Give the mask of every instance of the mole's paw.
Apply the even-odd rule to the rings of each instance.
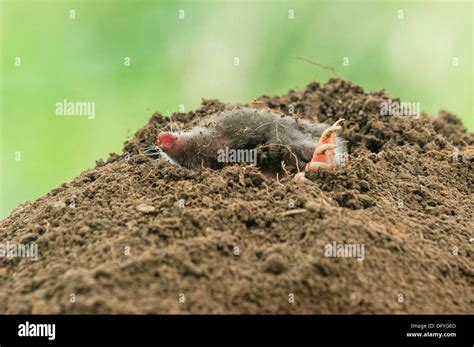
[[[335,144],[336,142],[336,132],[340,130],[342,128],[339,124],[345,119],[340,119],[337,121],[331,126],[325,129],[321,136],[320,140],[320,144]]]
[[[336,147],[335,144],[325,143],[327,144],[320,144],[315,150],[311,162],[307,166],[305,172],[313,172],[319,169],[329,169],[335,167],[336,163],[334,151]]]
[[[308,181],[305,176],[305,172],[303,172],[305,171],[297,173],[294,177],[293,180],[298,183],[302,183]]]
[[[319,141],[319,145],[316,148],[314,152],[311,161],[307,165],[304,172],[301,172],[296,175],[294,179],[298,182],[306,181],[305,174],[306,173],[314,172],[321,169],[331,169],[336,167],[336,160],[335,153],[337,137],[337,133],[342,127],[338,124],[344,120],[340,119],[331,126],[325,129]]]

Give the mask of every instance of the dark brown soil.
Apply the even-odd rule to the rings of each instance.
[[[0,258],[0,313],[7,313],[433,313],[473,312],[473,226],[474,138],[454,115],[442,111],[437,119],[425,117],[379,116],[380,102],[389,98],[384,92],[365,93],[361,87],[340,79],[332,79],[326,84],[311,83],[303,90],[276,97],[263,96],[250,105],[265,106],[287,113],[291,103],[297,115],[328,123],[345,117],[342,135],[348,140],[349,162],[334,171],[309,175],[312,182],[300,186],[284,176],[278,181],[262,175],[256,167],[231,166],[220,171],[183,169],[142,154],[169,121],[156,113],[124,148],[131,156],[115,155],[34,202],[23,204],[0,224],[0,242],[37,242],[41,259],[35,262],[22,258]],[[325,257],[325,245],[333,242],[365,244],[365,259]],[[182,127],[189,127],[201,117],[229,107],[215,100],[208,100],[195,112],[173,115]],[[75,303],[70,302],[71,294],[75,294]]]

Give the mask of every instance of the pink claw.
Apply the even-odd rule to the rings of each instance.
[[[312,159],[307,165],[304,172],[301,172],[296,175],[294,179],[298,182],[302,182],[306,180],[305,173],[313,172],[322,169],[330,169],[335,167],[336,165],[335,153],[337,137],[337,133],[342,127],[338,124],[344,120],[340,119],[331,126],[325,129],[320,138],[318,147],[314,151]]]

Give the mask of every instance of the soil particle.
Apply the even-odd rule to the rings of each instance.
[[[322,171],[307,175],[309,184],[297,184],[284,174],[272,179],[252,166],[228,166],[221,170],[181,168],[143,155],[144,149],[155,143],[157,134],[171,126],[170,120],[157,113],[124,146],[124,152],[99,161],[96,166],[37,200],[22,204],[0,223],[0,242],[38,243],[39,260],[0,257],[0,313],[469,313],[473,311],[472,215],[474,178],[474,136],[467,131],[457,117],[443,110],[437,117],[380,116],[381,102],[398,100],[381,91],[366,93],[361,86],[339,79],[332,79],[324,85],[312,81],[305,89],[280,96],[261,96],[247,107],[266,107],[290,116],[331,124],[340,118],[345,118],[341,135],[346,140],[349,153],[347,162],[333,171]],[[205,99],[200,109],[191,112],[172,114],[174,128],[191,129],[204,117],[236,106]],[[364,245],[364,258],[329,256],[326,249],[334,243],[345,245]],[[185,304],[179,301],[179,294],[185,294]],[[295,301],[287,300],[292,293]]]
[[[287,269],[286,261],[284,257],[280,254],[276,254],[274,253],[269,255],[265,261],[264,266],[264,271],[270,273],[275,274],[279,274],[283,272]]]
[[[151,213],[155,211],[155,208],[152,206],[144,204],[140,204],[136,206],[136,210],[143,213]]]

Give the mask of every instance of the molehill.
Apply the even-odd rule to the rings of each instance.
[[[157,133],[169,125],[169,120],[158,113],[124,145],[124,153],[113,155],[37,200],[21,205],[0,223],[0,242],[33,243],[38,245],[39,257],[37,261],[16,257],[0,257],[0,313],[460,313],[473,311],[472,213],[474,172],[474,136],[468,133],[456,116],[443,111],[435,118],[403,116],[380,116],[381,102],[399,102],[382,91],[366,93],[361,86],[339,79],[332,79],[323,85],[313,82],[301,91],[291,91],[285,96],[261,96],[249,106],[268,107],[279,112],[330,124],[341,118],[345,119],[341,134],[348,142],[349,157],[345,165],[332,171],[323,171],[308,175],[310,183],[298,184],[281,174],[278,180],[262,174],[255,166],[230,166],[220,170],[179,168],[165,161],[143,155],[143,149],[154,143]],[[182,128],[189,128],[201,118],[233,106],[207,99],[197,111],[172,115],[174,122]],[[364,258],[328,256],[327,247],[334,244],[364,245]]]

